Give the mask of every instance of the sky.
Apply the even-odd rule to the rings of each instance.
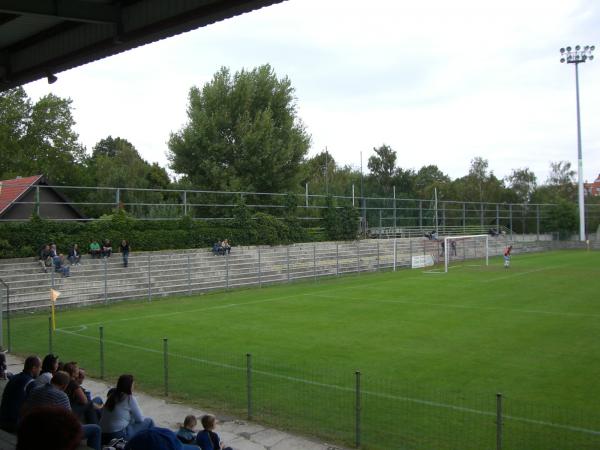
[[[327,149],[338,164],[360,168],[362,154],[364,171],[375,146],[389,145],[398,153],[397,165],[405,169],[434,164],[453,178],[465,175],[474,156],[484,157],[497,177],[504,177],[514,169],[527,167],[536,173],[539,184],[547,179],[550,161],[568,160],[577,169],[577,133],[574,65],[559,63],[561,46],[597,45],[596,58],[600,58],[600,3],[596,0],[506,0],[499,2],[475,0],[431,0],[418,2],[405,0],[290,0],[58,74],[58,81],[50,86],[44,79],[24,86],[34,100],[49,93],[71,98],[79,138],[90,153],[95,143],[109,135],[130,140],[145,160],[167,166],[168,138],[186,124],[189,88],[204,86],[221,66],[229,67],[233,72],[269,63],[280,78],[287,75],[295,89],[298,114],[312,137],[309,157]],[[600,61],[593,60],[579,66],[584,180],[594,180],[600,172]]]

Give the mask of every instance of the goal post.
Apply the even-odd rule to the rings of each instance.
[[[442,249],[444,258],[444,272],[448,272],[451,263],[471,261],[475,265],[489,265],[489,235],[484,234],[478,235],[445,236]],[[476,264],[477,261],[482,263]]]

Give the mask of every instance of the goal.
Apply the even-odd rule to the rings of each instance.
[[[489,262],[489,243],[487,234],[481,235],[449,236],[445,237],[441,249],[444,259],[444,272],[448,272],[449,268],[460,265],[477,266],[487,266]]]

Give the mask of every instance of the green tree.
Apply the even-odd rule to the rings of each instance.
[[[78,142],[78,136],[73,129],[75,124],[71,109],[71,100],[48,94],[33,104],[21,87],[0,94],[0,174],[4,179],[18,175],[27,176],[38,174],[46,175],[53,185],[76,185],[81,183],[86,156],[84,147]]]
[[[297,115],[294,90],[288,77],[278,79],[271,66],[267,64],[249,71],[243,70],[232,75],[228,68],[221,68],[203,88],[192,87],[189,94],[188,123],[179,131],[170,135],[168,155],[172,169],[179,174],[184,174],[196,185],[206,189],[279,192],[293,188],[297,183],[299,176],[299,166],[310,145],[310,138]]]
[[[431,199],[433,196],[433,189],[437,188],[439,193],[448,197],[448,191],[451,180],[449,176],[444,173],[435,165],[428,165],[421,167],[415,176],[414,185],[415,192],[418,197],[424,199]]]
[[[527,168],[521,169],[513,169],[510,175],[505,178],[508,183],[510,188],[520,203],[527,204],[531,201],[533,195],[537,187],[537,178],[535,174]]]
[[[375,182],[379,184],[382,188],[384,193],[389,193],[392,188],[392,180],[396,172],[396,167],[397,153],[389,146],[384,144],[379,147],[374,149],[375,155],[371,156],[368,161],[368,168]]]

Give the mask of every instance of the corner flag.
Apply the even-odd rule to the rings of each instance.
[[[55,303],[59,296],[61,295],[60,292],[54,289],[51,289],[50,295],[51,303],[52,324],[52,329],[54,332],[56,328],[55,323]]]

